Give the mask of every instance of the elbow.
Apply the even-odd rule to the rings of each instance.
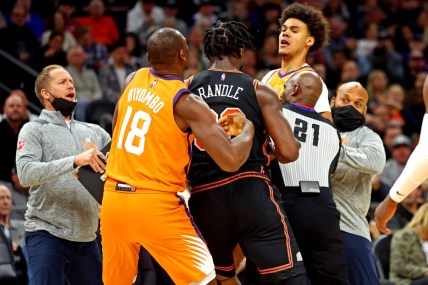
[[[288,149],[282,150],[276,149],[275,155],[279,162],[284,164],[287,163],[293,162],[297,160],[299,156],[299,151],[301,146],[300,142],[296,140],[294,144],[286,148]]]
[[[247,160],[248,156],[247,156],[244,158],[238,158],[234,156],[230,156],[229,158],[224,161],[224,163],[220,163],[218,164],[221,169],[226,172],[237,172],[240,168],[245,162]]]
[[[23,187],[30,187],[31,185],[31,181],[27,178],[29,177],[28,175],[24,175],[24,173],[28,173],[27,172],[24,166],[17,165],[17,174],[19,182]]]

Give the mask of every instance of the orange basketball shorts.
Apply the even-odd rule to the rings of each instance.
[[[106,181],[102,207],[100,215],[103,256],[103,281],[105,285],[115,285],[132,284],[137,274],[137,267],[140,244],[147,250],[166,271],[176,284],[206,284],[215,278],[214,264],[210,253],[198,229],[194,223],[184,202],[176,193],[145,190],[138,189],[134,192],[116,191],[116,184],[111,181]]]

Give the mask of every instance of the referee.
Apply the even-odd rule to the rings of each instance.
[[[282,99],[284,104],[289,103],[283,106],[283,111],[293,130],[295,136],[301,143],[299,158],[294,162],[280,165],[283,180],[285,188],[283,189],[284,207],[303,257],[304,263],[310,280],[313,285],[322,284],[350,284],[345,263],[343,242],[341,238],[339,226],[340,216],[334,201],[331,188],[330,177],[337,165],[340,148],[340,137],[338,132],[331,122],[324,118],[313,109],[322,90],[322,81],[316,73],[309,71],[294,74],[287,82]]]

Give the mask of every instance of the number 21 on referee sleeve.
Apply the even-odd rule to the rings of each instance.
[[[150,126],[151,122],[151,118],[149,114],[140,110],[139,110],[133,114],[132,107],[128,106],[123,122],[120,128],[119,140],[117,145],[118,149],[122,149],[125,132],[132,115],[130,130],[127,134],[124,145],[126,151],[133,154],[140,155],[144,152],[145,136]],[[142,123],[139,121],[142,120]]]

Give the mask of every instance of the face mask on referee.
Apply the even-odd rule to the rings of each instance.
[[[355,108],[351,105],[342,106],[337,109],[335,104],[332,109],[333,122],[337,129],[341,132],[347,132],[352,131],[363,125],[365,121],[365,117]]]

